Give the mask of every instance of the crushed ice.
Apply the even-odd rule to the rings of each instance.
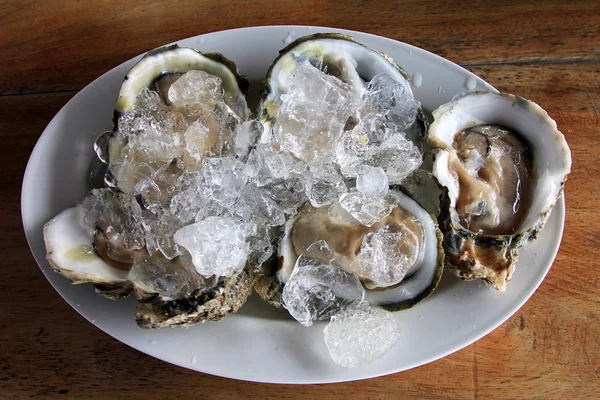
[[[354,87],[305,61],[289,78],[274,123],[266,129],[256,120],[243,121],[240,110],[247,106],[232,103],[219,78],[201,71],[189,71],[171,84],[166,95],[146,88],[142,90],[132,110],[121,115],[112,139],[118,146],[111,145],[105,136],[97,142],[97,152],[105,160],[112,155],[105,181],[120,190],[117,195],[106,189],[90,193],[84,202],[83,224],[91,231],[101,229],[108,239],[136,252],[129,276],[168,299],[185,296],[221,277],[239,273],[248,265],[257,268],[271,256],[277,229],[307,201],[314,207],[329,206],[329,217],[350,224],[374,225],[392,212],[393,204],[387,195],[389,185],[399,184],[422,164],[422,155],[414,141],[417,111],[420,105],[401,85],[385,74],[376,75],[366,86]],[[335,362],[348,368],[366,364],[382,356],[397,340],[398,328],[390,313],[363,302],[365,291],[357,276],[332,266],[333,256],[326,243],[316,243],[299,260],[283,292],[283,303],[293,317],[306,327],[319,320],[332,318],[325,331],[325,342]],[[408,253],[402,261],[387,251],[386,244],[410,233],[401,231],[372,233],[367,236],[354,267],[360,276],[384,287],[402,279],[413,255]]]

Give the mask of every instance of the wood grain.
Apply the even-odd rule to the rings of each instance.
[[[600,390],[600,274],[597,269],[600,252],[600,145],[598,133],[600,121],[600,15],[597,1],[550,1],[540,4],[518,1],[492,6],[479,2],[470,5],[465,2],[430,2],[349,1],[342,7],[333,2],[313,1],[302,4],[296,1],[262,2],[246,0],[228,4],[215,1],[168,3],[141,1],[132,4],[92,0],[85,2],[0,2],[0,64],[0,134],[2,138],[0,180],[0,242],[1,262],[0,297],[3,314],[0,320],[0,398],[81,398],[110,399],[122,396],[137,398],[291,399],[296,398],[352,399],[495,398],[596,399]],[[37,267],[28,250],[21,226],[19,204],[20,186],[27,159],[42,130],[58,110],[80,89],[100,74],[136,54],[171,41],[201,33],[235,27],[275,23],[327,25],[366,31],[409,42],[461,63],[502,91],[517,93],[538,102],[556,119],[572,150],[573,169],[566,186],[567,216],[562,245],[552,269],[533,297],[510,320],[478,342],[443,359],[406,372],[365,381],[331,385],[289,386],[247,383],[200,374],[167,364],[138,352],[105,335],[74,312],[50,286]]]
[[[4,66],[0,79],[0,94],[41,92],[69,89],[80,89],[101,74],[132,57],[169,42],[213,31],[247,26],[281,24],[319,25],[358,30],[377,34],[416,45],[464,65],[511,63],[540,63],[598,59],[600,55],[600,6],[598,2],[581,0],[564,1],[560,0],[532,3],[519,0],[496,2],[491,6],[487,2],[449,1],[438,4],[430,1],[345,1],[343,6],[334,1],[316,1],[300,2],[292,0],[262,2],[255,0],[224,1],[220,0],[181,1],[175,6],[168,2],[142,0],[137,2],[107,1],[80,1],[47,1],[0,2],[0,14],[6,17],[0,27],[0,65]]]

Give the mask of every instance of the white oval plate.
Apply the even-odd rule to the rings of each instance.
[[[439,287],[429,299],[413,308],[395,314],[402,328],[402,338],[385,356],[368,367],[345,369],[331,362],[323,338],[324,322],[305,329],[281,312],[253,297],[238,313],[221,322],[200,324],[187,329],[142,330],[134,323],[135,301],[131,298],[113,302],[96,294],[90,285],[73,285],[52,270],[46,260],[42,232],[43,225],[62,210],[84,198],[87,169],[93,156],[93,141],[99,133],[112,128],[112,112],[123,77],[139,56],[111,70],[83,89],[67,103],[48,125],[33,150],[24,177],[21,200],[23,225],[32,252],[42,271],[53,286],[72,307],[92,323],[121,342],[159,359],[204,373],[244,380],[279,383],[327,383],[370,378],[409,369],[443,357],[472,343],[496,328],[518,310],[537,288],[551,267],[561,239],[564,220],[564,199],[559,201],[538,240],[522,251],[511,283],[504,294],[478,282],[461,282],[446,273]],[[272,26],[239,29],[212,33],[180,41],[180,45],[221,53],[234,60],[242,74],[248,76],[253,86],[251,97],[255,100],[261,80],[280,49],[297,37],[318,32],[339,32],[351,35],[358,41],[374,49],[388,53],[412,75],[421,74],[419,87],[413,86],[414,93],[426,109],[431,111],[466,89],[493,89],[490,85],[466,70],[443,58],[418,48],[389,39],[359,32],[302,26]]]

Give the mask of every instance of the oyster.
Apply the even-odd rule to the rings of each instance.
[[[422,128],[420,103],[415,100],[410,85],[410,78],[395,61],[385,54],[374,51],[343,34],[327,33],[306,36],[298,39],[282,50],[269,69],[263,85],[258,115],[265,128],[261,141],[289,151],[302,161],[311,164],[326,163],[336,158],[345,177],[356,177],[356,166],[352,159],[347,159],[344,146],[350,144],[339,140],[347,132],[356,132],[361,141],[357,146],[376,145],[384,147],[394,145],[385,141],[385,128],[402,130],[407,139],[419,145],[422,139]],[[321,70],[327,78],[311,80],[306,68]],[[295,76],[296,84],[300,83],[304,92],[301,97],[294,97],[296,88],[289,85]],[[281,108],[298,99],[302,102],[301,107]],[[367,150],[361,155],[364,161],[369,157]],[[361,129],[368,130],[371,134],[362,134]],[[405,175],[401,174],[397,179],[398,183]],[[389,174],[393,184],[393,174]]]
[[[292,219],[286,223],[284,233],[279,245],[276,264],[272,265],[271,273],[258,278],[254,288],[264,300],[277,307],[281,307],[281,296],[284,286],[291,276],[300,255],[327,263],[358,276],[366,289],[366,300],[391,311],[409,308],[428,297],[438,284],[442,274],[444,255],[441,244],[442,236],[433,217],[429,214],[414,200],[398,191],[391,190],[386,197],[393,206],[391,213],[385,218],[369,227],[360,223],[342,209],[338,202],[326,207],[317,208],[307,205]],[[323,260],[318,252],[310,251],[308,247],[323,240],[333,254],[333,262],[327,254]]]
[[[441,200],[440,226],[444,234],[444,245],[448,269],[460,278],[467,280],[482,278],[499,290],[504,291],[517,262],[519,248],[536,239],[561,193],[571,166],[570,150],[562,133],[558,131],[556,124],[540,106],[519,96],[489,92],[462,94],[433,112],[434,121],[429,128],[429,138],[435,157],[433,174],[444,188]]]
[[[203,158],[209,155],[221,155],[228,144],[220,136],[224,118],[238,125],[250,115],[245,99],[249,82],[237,72],[235,65],[220,54],[203,54],[193,49],[171,46],[149,52],[128,72],[120,91],[115,113],[115,128],[98,139],[95,145],[99,160],[106,168],[93,171],[102,175],[107,170],[105,179],[109,188],[93,189],[83,202],[62,212],[44,226],[44,236],[48,260],[54,269],[75,283],[92,282],[98,293],[113,299],[125,297],[134,292],[138,300],[136,320],[141,327],[150,328],[185,325],[208,320],[218,320],[239,309],[251,292],[253,276],[244,270],[224,276],[201,276],[187,250],[173,242],[174,231],[188,222],[168,213],[170,200],[185,181],[187,170],[199,169]],[[206,93],[199,94],[184,87],[173,93],[171,89],[179,84],[180,79],[189,79],[206,88]],[[192,96],[197,100],[191,108],[177,103],[178,96]],[[203,137],[193,130],[200,118],[208,128]],[[197,150],[199,137],[209,144],[195,154],[190,154],[189,148]],[[149,114],[149,126],[140,126],[140,115]],[[138,133],[144,129],[154,135],[153,142]]]
[[[397,190],[388,193],[389,185],[398,185],[422,164],[421,146],[423,127],[419,102],[414,99],[408,76],[393,59],[339,34],[317,34],[300,38],[283,49],[268,71],[259,106],[259,117],[265,128],[260,142],[278,151],[287,152],[308,166],[308,171],[302,177],[309,189],[319,186],[317,196],[307,190],[309,202],[299,212],[288,219],[281,238],[277,257],[257,280],[254,290],[268,302],[280,308],[284,286],[291,276],[299,257],[319,258],[308,249],[316,243],[321,243],[335,254],[333,265],[359,277],[368,292],[366,300],[391,310],[407,308],[430,295],[441,277],[443,254],[441,247],[441,235],[434,220],[417,202]],[[327,256],[319,262],[330,263]],[[315,183],[310,181],[311,174],[316,178]]]

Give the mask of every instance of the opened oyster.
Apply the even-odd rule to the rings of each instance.
[[[464,280],[484,279],[500,291],[504,291],[515,267],[519,248],[536,239],[561,193],[571,166],[571,155],[564,137],[557,129],[556,124],[540,106],[515,95],[486,92],[475,92],[461,95],[433,112],[434,120],[429,129],[429,137],[435,156],[433,174],[445,188],[441,202],[440,226],[443,232],[447,267],[455,274]]]
[[[333,292],[324,292],[316,297],[318,302],[336,297],[335,282],[324,282],[328,278],[341,280],[345,299],[336,299],[335,303],[348,304],[360,297],[356,285],[366,288],[366,301],[394,311],[411,306],[430,295],[441,277],[443,256],[440,233],[432,217],[415,201],[397,190],[389,191],[389,185],[399,185],[422,164],[421,144],[422,124],[419,119],[420,103],[414,99],[407,76],[392,59],[339,34],[318,34],[301,38],[283,49],[269,70],[264,84],[259,114],[265,128],[261,141],[262,145],[291,155],[306,166],[299,179],[305,185],[308,201],[298,212],[290,214],[279,243],[277,257],[257,280],[255,290],[266,301],[278,307],[285,305],[292,315],[306,326],[314,319],[328,318],[338,307],[332,303],[314,304],[314,314],[305,318],[303,309],[295,313],[292,294],[285,298],[291,286],[329,285]],[[331,267],[344,271],[347,275],[333,271]],[[293,277],[299,282],[288,284]]]
[[[224,261],[217,257],[208,262],[197,257],[198,248],[213,246],[208,253],[229,248],[224,244],[244,249],[246,236],[241,231],[228,242],[197,243],[195,232],[204,225],[210,225],[214,235],[218,235],[217,227],[227,229],[232,223],[225,218],[209,221],[197,215],[198,208],[208,204],[193,204],[191,199],[195,192],[185,196],[182,192],[196,188],[204,177],[198,172],[204,164],[236,152],[235,135],[252,123],[243,122],[250,115],[245,100],[249,82],[237,72],[234,64],[220,54],[204,54],[192,49],[173,46],[149,52],[129,71],[121,88],[115,112],[115,129],[99,138],[95,145],[99,162],[105,169],[95,167],[93,173],[104,178],[109,188],[93,189],[83,202],[64,211],[45,225],[44,232],[48,260],[54,269],[75,283],[92,282],[99,293],[114,299],[124,297],[134,291],[138,301],[136,321],[144,328],[177,326],[210,320],[218,320],[239,309],[251,292],[252,282],[251,274],[245,270],[246,253]],[[222,273],[206,273],[206,266],[214,267],[218,262],[224,267],[211,270]]]
[[[260,277],[255,287],[260,296],[275,306],[280,307],[283,288],[292,275],[301,256],[328,264],[357,276],[367,290],[365,300],[391,311],[408,308],[428,297],[436,287],[441,277],[444,259],[441,243],[442,236],[433,218],[415,201],[400,192],[392,191],[386,196],[392,207],[390,214],[371,226],[363,225],[344,210],[338,202],[328,207],[315,208],[307,204],[294,219],[289,220],[279,246],[276,268],[270,277]],[[322,241],[327,244],[329,250],[325,252],[310,247]]]

